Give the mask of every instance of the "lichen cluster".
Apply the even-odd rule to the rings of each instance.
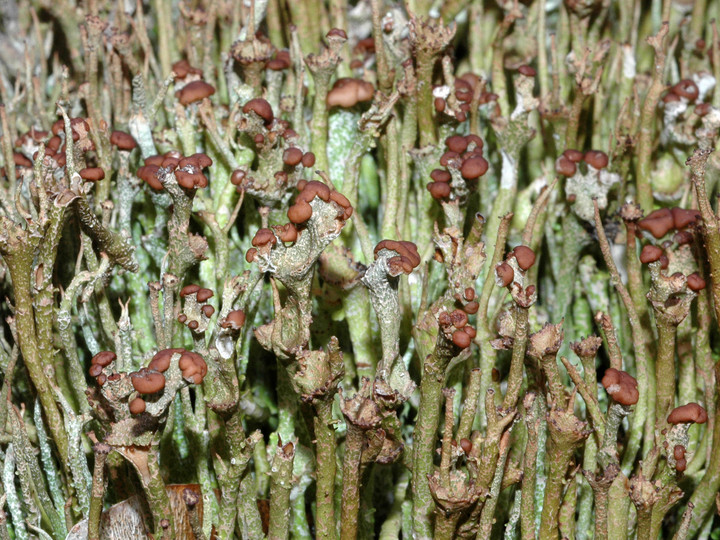
[[[712,16],[720,11],[719,0],[527,0],[329,0],[0,0],[0,373],[0,539],[416,538],[637,539],[720,537],[720,220],[716,208],[720,174],[720,39]]]

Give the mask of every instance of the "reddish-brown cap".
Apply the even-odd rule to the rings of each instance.
[[[674,446],[673,453],[674,458],[677,460],[683,459],[685,455],[686,450],[684,446],[679,444],[678,444]]]
[[[659,247],[654,245],[649,244],[644,246],[642,250],[640,255],[640,259],[641,263],[646,264],[653,262],[658,261],[663,254],[663,250]]]
[[[288,209],[287,216],[290,222],[297,224],[302,224],[309,220],[312,215],[312,208],[309,203],[303,200],[299,200]]]
[[[207,373],[207,366],[201,355],[187,350],[181,357],[179,361],[179,366],[182,372],[183,378],[196,384],[200,384]]]
[[[482,152],[484,144],[482,139],[480,136],[471,133],[465,136],[465,140],[466,140],[470,148],[474,143],[474,147],[473,151]]]
[[[453,160],[457,159],[461,156],[456,152],[450,151],[446,151],[441,157],[439,161],[440,165],[444,166],[444,167],[448,165],[452,159]]]
[[[156,155],[152,156],[145,157],[143,161],[145,166],[154,166],[161,167],[165,158],[165,155]]]
[[[468,83],[473,91],[477,85],[480,81],[480,77],[476,74],[472,72],[466,72],[458,78]]]
[[[264,246],[269,244],[274,246],[277,242],[277,238],[271,229],[267,228],[260,228],[256,233],[253,238],[251,242],[254,247],[259,247]]]
[[[639,398],[639,393],[637,387],[637,382],[632,376],[625,372],[612,368],[606,370],[601,382],[606,391],[614,400],[622,405],[628,406],[636,404]]]
[[[589,165],[596,169],[603,169],[607,167],[609,162],[608,157],[606,153],[598,150],[588,150],[584,155],[584,161]]]
[[[152,189],[157,190],[163,190],[164,188],[163,184],[160,181],[158,175],[160,167],[156,165],[146,165],[138,168],[136,175],[142,180],[148,184]]]
[[[188,189],[205,188],[208,184],[208,178],[201,172],[190,173],[179,169],[175,171],[175,176],[178,183],[182,188]]]
[[[200,302],[205,302],[214,296],[214,294],[212,290],[207,288],[200,288],[197,293],[197,301]]]
[[[208,318],[212,317],[215,311],[214,307],[210,305],[205,305],[203,306],[202,306],[201,310],[204,316]]]
[[[148,365],[148,369],[160,372],[165,372],[169,368],[171,360],[173,354],[181,354],[186,350],[181,348],[171,348],[158,351],[153,357]]]
[[[101,351],[94,356],[91,360],[91,365],[98,365],[103,367],[107,366],[114,361],[117,357],[115,353],[111,351]]]
[[[105,175],[104,170],[100,167],[88,167],[80,170],[78,173],[80,177],[87,181],[94,182],[104,179]]]
[[[455,345],[460,348],[464,349],[470,346],[472,342],[472,339],[469,334],[462,330],[455,330],[452,335],[452,340]]]
[[[706,115],[711,111],[712,107],[711,103],[707,102],[706,103],[702,103],[695,106],[694,111],[695,114],[701,117],[705,116]]]
[[[54,135],[58,135],[60,132],[64,130],[64,119],[60,118],[53,123],[51,127],[51,131]]]
[[[463,451],[466,455],[470,454],[473,446],[471,441],[466,438],[462,438],[459,443]]]
[[[315,154],[311,152],[306,152],[302,157],[301,161],[303,166],[307,168],[313,167],[315,165],[316,159]]]
[[[471,101],[473,96],[473,88],[471,84],[467,81],[461,78],[456,78],[454,85],[455,92],[455,96],[459,101],[467,103]]]
[[[564,155],[561,155],[556,161],[555,166],[556,172],[561,175],[568,177],[570,177],[574,175],[577,169],[576,163],[568,158]]]
[[[683,79],[671,88],[671,91],[680,96],[690,101],[694,101],[699,96],[699,90],[696,84],[690,79]]]
[[[230,179],[232,184],[238,186],[236,185],[240,185],[246,176],[246,172],[242,169],[238,169],[233,172]]]
[[[70,119],[73,140],[75,141],[79,140],[79,133],[75,130],[81,126],[85,132],[90,132],[89,124],[83,118],[78,117]],[[61,117],[52,125],[51,130],[54,135],[58,135],[60,132],[64,131],[64,121]]]
[[[189,172],[179,169],[174,172],[178,185],[188,190],[207,187],[208,183],[207,177],[202,172]]]
[[[327,185],[321,182],[312,180],[314,181],[308,181],[304,183],[298,196],[296,201],[300,201],[300,200],[310,203],[316,196],[326,202],[330,200],[331,189]],[[301,187],[299,183],[297,187]]]
[[[464,305],[463,310],[465,313],[470,314],[476,314],[479,309],[479,304],[478,302],[473,300]]]
[[[433,170],[430,174],[431,179],[435,182],[450,182],[452,178],[450,172],[444,169],[438,169]]]
[[[523,65],[518,68],[518,72],[523,75],[529,77],[535,77],[536,75],[536,70],[530,66],[528,65]]]
[[[178,166],[182,168],[186,167],[190,165],[198,169],[210,167],[213,163],[212,159],[204,153],[195,153],[190,156],[184,157],[179,160]]]
[[[706,410],[701,406],[696,403],[690,403],[673,409],[667,419],[667,422],[674,425],[682,423],[695,423],[702,424],[706,422],[708,418]]]
[[[694,235],[689,231],[681,231],[673,235],[673,241],[679,245],[690,244],[694,241]]]
[[[33,162],[24,155],[20,153],[16,152],[13,155],[13,159],[14,165],[21,167],[25,167],[30,168],[33,166]]]
[[[129,134],[125,132],[116,130],[111,133],[110,140],[110,144],[117,146],[119,150],[125,150],[129,151],[137,147],[137,143],[135,139]]]
[[[497,265],[495,269],[497,280],[499,286],[506,287],[512,283],[514,278],[514,270],[510,265],[505,262],[501,262],[501,263]]]
[[[146,403],[141,397],[137,397],[130,401],[129,405],[129,409],[131,414],[136,415],[143,413],[146,409]]]
[[[52,150],[53,152],[57,152],[59,148],[62,143],[62,139],[58,136],[52,136],[48,141],[46,145],[46,148]]]
[[[445,144],[448,149],[454,152],[459,153],[463,153],[467,148],[468,142],[464,136],[454,135],[449,137],[445,140]]]
[[[290,59],[290,55],[288,50],[284,49],[276,52],[274,57],[266,63],[266,68],[275,71],[280,71],[289,68],[291,64]]]
[[[285,150],[283,154],[283,160],[284,164],[291,166],[295,166],[299,164],[302,160],[303,156],[303,151],[296,147],[290,147]]]
[[[460,169],[461,174],[466,180],[475,179],[485,174],[488,169],[488,162],[482,157],[472,157],[465,160]]]
[[[571,161],[575,163],[579,163],[584,159],[584,155],[581,151],[573,149],[567,149],[561,154]]]
[[[172,70],[175,75],[175,79],[184,79],[190,74],[196,74],[202,76],[203,73],[201,69],[193,67],[189,63],[185,58],[176,62],[172,66]]]
[[[536,256],[534,252],[529,246],[519,245],[513,249],[513,253],[517,261],[519,267],[523,270],[527,270],[532,267],[536,260]]]
[[[279,237],[282,242],[295,242],[298,237],[298,231],[296,226],[292,223],[288,223],[280,227],[276,227],[276,229],[279,229],[278,234]]]
[[[401,273],[409,274],[419,265],[421,260],[415,244],[407,241],[398,241],[386,239],[379,242],[374,249],[374,256],[377,259],[381,250],[385,249],[399,254],[388,259],[388,266],[392,275],[398,275]]]
[[[466,313],[461,310],[455,309],[449,314],[451,323],[457,328],[461,328],[468,324],[468,317]]]
[[[409,275],[413,271],[414,267],[408,258],[403,256],[395,256],[388,259],[387,262],[388,268],[391,275],[399,275],[400,273],[404,273]]]
[[[103,368],[104,367],[98,364],[92,364],[89,369],[88,371],[90,376],[95,377],[99,376],[102,372]]]
[[[375,51],[375,44],[374,39],[371,35],[370,37],[359,40],[357,44],[354,48],[354,52],[362,54],[373,54]]]
[[[263,119],[265,125],[269,125],[274,120],[274,114],[271,106],[269,102],[262,98],[256,98],[249,101],[244,105],[242,110],[244,114],[249,114],[251,111]]]
[[[130,374],[133,386],[138,393],[145,394],[152,394],[161,391],[165,385],[165,378],[163,374],[156,371],[145,368],[142,368],[138,371]]]
[[[43,141],[47,136],[48,132],[31,127],[31,128],[17,139],[14,146],[22,146],[26,140],[31,140],[38,143]]]
[[[350,108],[361,102],[369,101],[373,98],[374,92],[374,86],[370,83],[359,79],[349,78],[340,78],[334,84],[332,89],[327,95],[327,103],[328,107],[338,106],[344,108]]]
[[[179,101],[183,105],[187,105],[204,99],[214,94],[216,90],[213,86],[201,80],[199,80],[188,83],[175,93]]]
[[[352,215],[354,210],[350,202],[344,195],[339,192],[335,191],[330,191],[330,200],[336,203],[341,206],[344,210],[343,219],[345,220],[349,219]]]
[[[696,272],[695,272],[687,276],[687,283],[688,287],[693,291],[697,292],[706,288],[706,283],[704,279]]]
[[[234,310],[229,312],[225,318],[220,322],[220,326],[227,329],[238,330],[244,325],[246,318],[244,311],[240,310]]]
[[[675,229],[683,229],[698,222],[702,219],[701,214],[698,210],[686,209],[675,207],[671,209]]]
[[[345,31],[343,29],[337,28],[333,28],[326,34],[326,38],[336,38],[347,39],[347,35]]]
[[[196,294],[200,289],[200,286],[196,284],[189,284],[181,289],[180,294],[180,296],[184,298],[184,297],[192,294]]]
[[[433,198],[438,199],[448,198],[451,193],[451,187],[449,183],[441,182],[433,182],[427,184],[427,188]]]
[[[638,227],[642,230],[650,232],[654,237],[659,239],[669,232],[674,226],[674,219],[671,210],[667,208],[662,208],[652,212],[645,218],[638,222]]]
[[[161,163],[161,167],[168,169],[173,170],[177,168],[183,156],[168,152],[164,155]]]

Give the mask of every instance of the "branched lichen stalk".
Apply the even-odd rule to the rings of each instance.
[[[657,317],[658,333],[658,351],[655,362],[657,397],[655,411],[657,420],[664,419],[674,406],[675,398],[675,383],[676,379],[675,370],[675,358],[676,326],[667,321],[663,321],[661,317]]]
[[[340,540],[353,540],[357,538],[360,500],[360,468],[363,445],[365,438],[364,431],[359,427],[349,423],[346,437],[343,464],[343,473]]]
[[[521,485],[520,521],[521,527],[521,539],[528,540],[536,538],[535,513],[535,498],[536,476],[537,470],[536,466],[538,450],[538,433],[540,426],[539,409],[535,402],[536,398],[534,393],[528,393],[524,400],[525,418],[527,437],[523,461],[523,477]]]
[[[30,295],[31,287],[31,271],[33,260],[32,244],[26,232],[11,224],[7,218],[0,216],[0,253],[8,267],[12,279],[15,303],[15,316],[18,339],[23,358],[33,383],[37,389],[48,423],[54,441],[57,446],[64,466],[68,458],[68,444],[67,435],[63,429],[61,417],[47,378],[44,372],[38,346],[34,314],[33,301]]]
[[[105,492],[104,477],[104,468],[110,448],[108,444],[98,443],[95,447],[95,462],[94,466],[90,508],[88,519],[88,540],[100,540],[101,536],[100,524]]]
[[[292,474],[295,451],[293,443],[289,443],[277,449],[273,461],[271,473],[270,508],[268,539],[283,540],[289,538],[290,512],[290,492],[292,488]]]
[[[664,22],[657,35],[648,38],[648,42],[653,48],[655,52],[654,65],[652,81],[644,100],[641,114],[637,145],[636,182],[637,197],[640,206],[646,213],[651,211],[653,207],[653,200],[652,185],[650,180],[651,174],[651,157],[653,141],[656,108],[662,93],[666,89],[663,81],[664,77],[666,56],[667,52],[665,40],[669,30],[669,22]]]
[[[636,407],[631,434],[623,459],[623,469],[626,462],[631,462],[638,451],[643,434],[643,427],[647,424],[654,424],[654,412],[647,409],[648,389],[653,386],[654,376],[649,370],[645,351],[642,326],[632,300],[622,281],[612,256],[609,243],[603,227],[597,202],[595,200],[594,207],[595,226],[604,260],[611,274],[612,281],[626,309],[631,328],[632,340],[636,358],[636,376],[638,383],[639,399]]]
[[[546,453],[548,457],[548,470],[546,482],[540,529],[538,538],[543,539],[557,538],[558,533],[558,517],[567,470],[577,447],[581,444],[588,434],[585,430],[585,424],[576,418],[570,406],[567,411],[552,407],[548,413],[547,417],[549,432]]]
[[[337,446],[333,424],[332,409],[332,400],[320,400],[316,406],[317,414],[314,421],[315,430],[317,475],[316,500],[317,537],[321,539],[330,540],[337,537],[334,514],[335,496],[336,452]]]
[[[440,408],[442,401],[442,390],[445,380],[445,371],[452,356],[450,349],[439,347],[426,358],[424,364],[422,382],[420,388],[421,399],[416,422],[413,449],[413,520],[416,538],[432,538],[432,531],[430,521],[433,504],[428,485],[428,477],[432,472],[437,429],[439,424]]]

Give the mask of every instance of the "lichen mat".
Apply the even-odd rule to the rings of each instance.
[[[0,540],[299,539],[715,539],[720,538],[720,370],[720,218],[717,213],[720,172],[720,40],[713,17],[720,14],[720,0],[447,0],[132,0],[0,0],[0,374]]]

